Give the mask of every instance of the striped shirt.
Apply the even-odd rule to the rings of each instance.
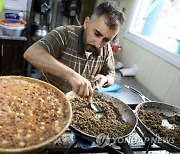
[[[115,75],[114,64],[114,60],[113,53],[111,47],[109,43],[98,51],[94,52],[87,58],[83,46],[83,33],[84,31],[82,26],[76,26],[72,25],[70,26],[60,26],[53,30],[49,33],[43,38],[37,42],[36,43],[41,46],[55,58],[60,62],[71,68],[84,77],[89,80],[93,77],[91,76],[96,76],[97,74],[101,74],[105,75],[110,74]],[[71,90],[71,88],[67,81],[45,72],[43,72],[43,78],[45,81],[50,83],[57,87],[64,92],[72,91]]]

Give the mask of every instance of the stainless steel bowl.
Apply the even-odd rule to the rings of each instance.
[[[25,28],[25,26],[21,26],[15,27],[16,26],[12,27],[14,26],[8,26],[0,24],[2,32],[2,35],[10,36],[19,37],[21,36],[23,31]]]

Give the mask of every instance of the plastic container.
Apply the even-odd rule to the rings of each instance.
[[[5,26],[16,27],[21,27],[26,25],[26,21],[22,20],[20,20],[20,23],[6,23],[6,19],[0,19],[0,24]],[[13,19],[12,18],[12,20],[13,20]]]
[[[5,19],[15,19],[19,20],[20,16],[16,13],[5,13]]]
[[[117,52],[120,46],[119,39],[120,38],[115,38],[117,39],[113,40],[112,44],[112,48],[113,52]]]
[[[21,10],[18,14],[19,16],[19,20],[23,20],[24,16],[23,10],[22,12]]]
[[[14,24],[20,23],[22,21],[15,19],[5,19],[5,23],[9,23]]]

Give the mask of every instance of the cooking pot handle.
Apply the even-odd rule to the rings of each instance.
[[[152,101],[150,99],[145,96],[140,92],[134,88],[131,87],[127,85],[124,86],[129,89],[134,93],[140,96],[144,102],[148,101]]]

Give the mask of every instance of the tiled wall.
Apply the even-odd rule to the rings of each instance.
[[[127,21],[120,33],[120,37],[122,49],[120,60],[124,65],[126,67],[132,67],[136,63],[139,68],[138,72],[135,77],[139,81],[146,87],[163,102],[174,105],[180,107],[180,69],[170,64],[158,57],[123,37],[124,31],[127,25],[128,21],[128,17],[130,16],[130,12],[132,8],[133,0],[125,0],[127,1],[120,0],[120,7],[125,8],[126,8],[126,12],[125,13]]]
[[[135,77],[139,81],[146,87],[156,96],[162,101],[166,103],[175,105],[180,107],[180,69],[177,68],[147,51],[133,43],[125,39],[123,41],[124,43],[122,44],[123,48],[121,56],[121,60],[125,67],[132,67],[135,63],[139,68],[138,72]]]

